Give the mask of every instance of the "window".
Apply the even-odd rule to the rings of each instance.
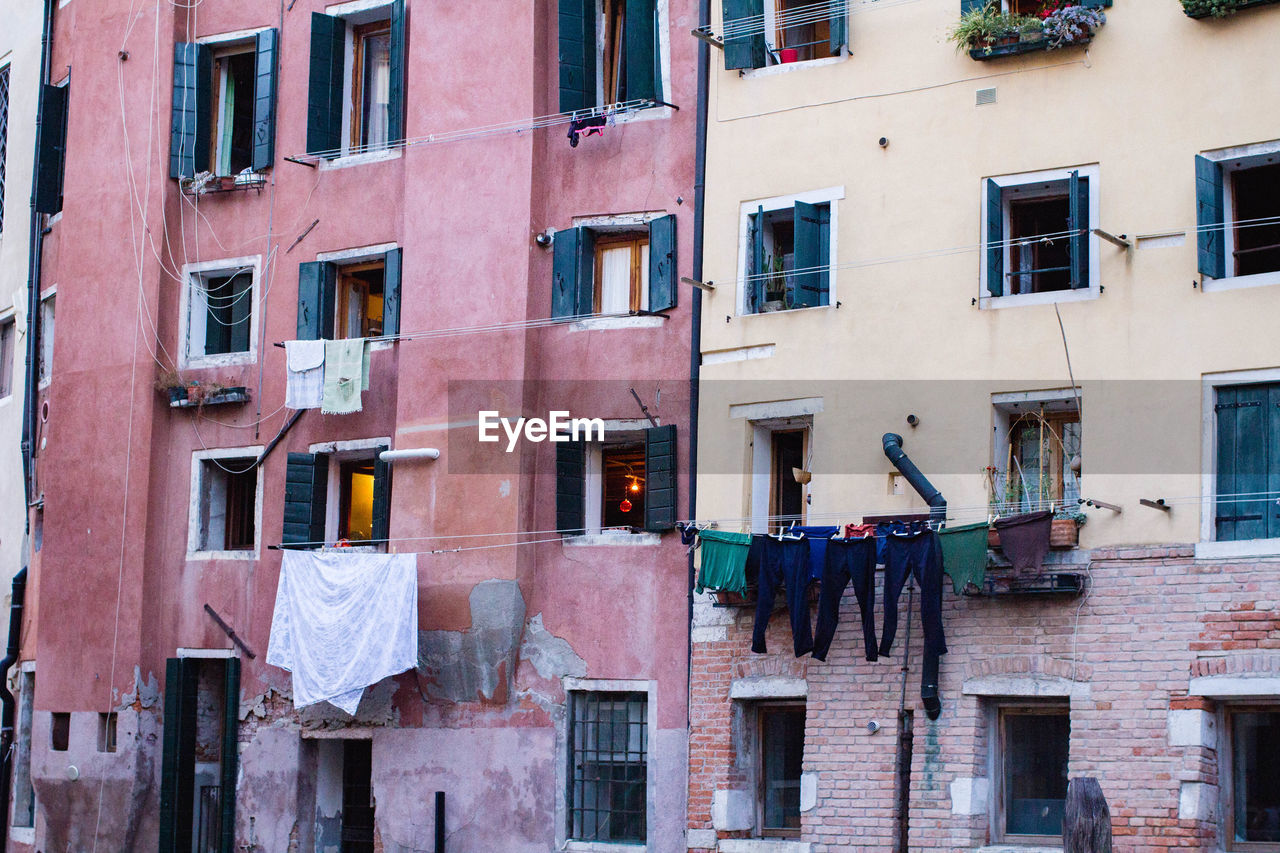
[[[177,853],[201,853],[229,848],[234,831],[236,783],[238,768],[238,719],[240,691],[240,660],[233,657],[180,657],[167,660],[164,693],[163,744],[159,825],[160,849]]]
[[[261,171],[273,165],[279,35],[276,29],[264,29],[249,40],[220,40],[217,36],[204,43],[175,43],[170,152],[170,178],[190,179],[203,172],[226,176],[248,170]]]
[[[1223,386],[1215,389],[1214,415],[1216,423],[1216,480],[1215,539],[1221,541],[1280,538],[1280,509],[1274,498],[1276,483],[1280,481],[1280,398],[1280,383]]]
[[[560,111],[568,113],[609,104],[662,99],[661,21],[656,0],[561,0],[558,11],[559,47]]]
[[[234,175],[253,166],[253,141],[255,56],[252,45],[225,48],[214,53],[212,79],[215,93],[212,99],[215,111],[212,118],[213,140],[212,171],[218,175]]]
[[[675,519],[675,426],[667,425],[640,430],[613,430],[605,432],[606,440],[556,442],[557,529],[564,535],[585,533],[596,534],[605,529],[628,528],[633,532],[671,530]]]
[[[301,263],[299,267],[299,292],[297,314],[297,339],[337,339],[397,335],[399,331],[402,255],[401,248],[374,251],[356,250],[341,253],[341,259]]]
[[[551,313],[552,318],[569,318],[635,312],[661,312],[676,306],[677,256],[675,215],[664,215],[636,223],[614,224],[608,222],[571,228],[555,233],[553,245],[553,283]]]
[[[1091,170],[1079,169],[1067,172],[1045,172],[1026,175],[987,179],[984,203],[984,265],[985,296],[1020,296],[1090,289],[1093,285],[1091,256],[1094,241],[1089,233],[1095,223],[1090,198]]]
[[[1070,388],[1056,391],[1003,394],[995,396],[995,439],[990,484],[991,509],[1002,514],[1013,514],[1047,508],[1050,503],[1074,507],[1080,495],[1081,459],[1081,427],[1076,396]]]
[[[806,470],[805,459],[807,430],[803,429],[776,430],[770,434],[772,462],[770,506],[770,515],[778,525],[787,526],[793,520],[802,522],[804,515],[804,486],[798,482],[794,474],[795,469]]]
[[[342,739],[342,772],[341,849],[353,853],[374,853],[374,827],[375,809],[371,779],[372,771],[372,756],[371,741],[362,739]]]
[[[112,753],[117,752],[117,740],[118,716],[116,712],[98,713],[98,743],[97,748],[99,752]]]
[[[301,754],[303,770],[314,783],[300,790],[298,813],[308,818],[299,822],[297,831],[300,850],[340,850],[344,853],[372,853],[375,849],[375,821],[376,807],[372,783],[372,741],[367,737],[303,739]],[[323,832],[324,838],[313,837],[318,832]]]
[[[833,270],[836,266],[836,201],[844,195],[841,187],[742,203],[739,237],[739,314],[755,314],[832,305],[835,301]]]
[[[405,8],[403,0],[373,8],[335,14],[312,13],[307,140],[307,152],[331,159],[346,154],[380,151],[404,139],[405,69]]]
[[[997,784],[996,824],[1001,841],[1036,841],[1060,843],[1068,777],[1069,741],[1070,728],[1068,707],[1063,704],[1008,703],[997,707],[998,730],[995,740]]]
[[[649,243],[648,234],[624,234],[598,237],[595,246],[595,279],[594,314],[623,314],[648,309]]]
[[[758,736],[758,781],[759,825],[763,836],[799,836],[801,827],[800,794],[805,732],[805,707],[803,703],[762,703],[757,706]]]
[[[16,323],[13,316],[0,321],[0,399],[12,395],[16,331]]]
[[[570,693],[568,744],[569,750],[568,838],[579,841],[644,842],[646,838],[647,802],[647,694],[638,692],[593,692],[575,691]]]
[[[380,260],[367,263],[338,267],[338,312],[335,330],[336,338],[359,338],[383,335],[385,291],[385,262]]]
[[[51,751],[67,751],[69,747],[70,713],[66,712],[51,712]]]
[[[10,65],[0,66],[0,234],[3,230],[3,224],[5,191],[5,173],[7,157],[7,129],[9,109]]]
[[[806,510],[806,486],[797,479],[795,470],[808,471],[811,455],[812,415],[752,420],[751,447],[751,501],[752,533],[765,533],[796,523],[803,524]]]
[[[246,263],[227,266],[208,266],[202,270],[188,270],[185,358],[189,364],[205,357],[250,354],[255,350],[253,339],[257,275],[257,259],[246,259]],[[212,363],[221,363],[226,360],[217,360]]]
[[[69,82],[61,86],[43,85],[41,91],[41,121],[38,133],[34,198],[36,212],[48,214],[56,214],[62,211],[69,94]]]
[[[233,455],[234,451],[206,451],[197,455],[194,488],[196,510],[189,550],[193,552],[212,552],[255,551],[257,546],[258,512],[258,471],[256,455]],[[213,454],[212,458],[199,458]]]
[[[1280,706],[1257,707],[1231,707],[1226,710],[1227,734],[1230,741],[1230,774],[1223,781],[1228,787],[1226,818],[1228,826],[1228,850],[1273,851],[1280,850]]]
[[[53,292],[41,298],[40,307],[40,329],[39,352],[39,384],[43,386],[51,380],[52,361],[54,344],[56,296]]]
[[[34,828],[35,794],[31,775],[32,731],[35,673],[24,668],[20,676],[20,688],[15,745],[12,827]]]
[[[1239,148],[1196,157],[1196,180],[1198,215],[1198,266],[1201,273],[1215,279],[1242,278],[1241,284],[1271,284],[1280,282],[1280,142]]]
[[[389,515],[391,484],[390,466],[377,456],[387,445],[360,441],[352,443],[363,447],[312,453],[289,453],[287,465],[283,544],[298,547],[315,547],[344,540],[349,544],[384,546],[389,534]]]
[[[742,70],[843,55],[847,42],[848,4],[840,0],[722,0],[725,70]]]

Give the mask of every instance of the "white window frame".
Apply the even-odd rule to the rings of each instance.
[[[1195,547],[1195,558],[1223,558],[1280,555],[1280,538],[1220,541],[1215,539],[1215,526],[1217,470],[1217,418],[1215,410],[1218,389],[1223,387],[1274,382],[1280,382],[1280,367],[1206,374],[1202,378],[1202,406],[1201,419],[1203,471],[1201,477],[1201,511],[1200,540]]]
[[[402,146],[393,145],[385,148],[351,154],[352,145],[351,132],[353,78],[356,71],[354,67],[355,45],[353,27],[389,18],[391,4],[390,0],[353,0],[349,2],[325,6],[324,14],[345,19],[344,48],[343,109],[340,154],[333,158],[321,158],[318,165],[321,171],[343,168],[368,163],[397,159],[401,156]]]
[[[56,306],[57,284],[41,292],[37,310],[40,312],[39,321],[40,338],[37,356],[38,390],[44,390],[51,385],[56,325]]]
[[[839,227],[837,203],[845,198],[845,189],[843,185],[788,195],[744,201],[740,204],[736,314],[740,316],[769,316],[773,314],[793,314],[800,311],[835,309],[838,299],[838,241]],[[794,207],[796,202],[815,204],[829,203],[830,212],[830,239],[828,265],[828,305],[790,309],[786,311],[755,314],[748,311],[748,296],[747,273],[751,249],[750,242],[750,218],[763,206],[765,213]],[[793,63],[803,65],[807,63]]]
[[[182,270],[182,290],[180,304],[179,368],[221,367],[256,363],[258,356],[258,345],[261,299],[261,255],[255,255],[185,264]],[[195,307],[194,291],[197,286],[196,277],[203,278],[220,273],[230,273],[243,268],[250,268],[252,278],[250,287],[252,302],[249,314],[249,349],[245,352],[214,354],[193,353],[193,342],[197,334],[203,339],[206,320],[203,316],[198,323],[193,321],[192,312]],[[202,298],[199,303],[202,309],[206,304]],[[203,349],[203,341],[199,346]]]
[[[990,177],[1001,189],[1021,187],[1033,184],[1066,181],[1074,170],[1088,180],[1089,195],[1088,234],[1088,287],[1053,292],[992,296],[988,288],[987,248],[989,241],[986,224],[988,200],[985,180],[981,182],[980,233],[979,307],[983,309],[1039,305],[1097,299],[1101,294],[1100,255],[1100,240],[1092,231],[1100,225],[1100,170],[1097,164],[1067,168]],[[1003,202],[1003,233],[1008,236],[1011,232],[1009,200],[1006,196]],[[1010,269],[1011,246],[1004,247],[1004,269]],[[1033,192],[1023,196],[1029,198],[1035,197]]]
[[[262,534],[262,516],[264,485],[264,478],[260,465],[255,478],[255,498],[254,516],[255,520],[254,545],[251,550],[208,550],[200,548],[201,536],[203,494],[205,490],[205,478],[206,462],[232,458],[259,458],[265,447],[256,446],[199,450],[193,452],[189,499],[187,560],[256,560],[260,554]]]
[[[632,213],[605,215],[595,215],[574,217],[572,226],[589,228],[593,231],[603,233],[623,233],[649,229],[652,221],[666,215],[667,211],[645,211]],[[665,322],[661,316],[640,316],[593,318],[575,322],[569,326],[569,332],[646,328],[657,328]],[[646,284],[641,296],[641,307],[648,307],[648,286],[646,277]]]
[[[316,254],[316,261],[334,263],[339,267],[383,260],[386,253],[400,247],[397,242],[388,242]],[[370,342],[370,351],[378,351],[392,348],[394,341],[388,340],[377,340]],[[335,334],[341,319],[338,315],[338,304],[339,300],[335,299],[334,312]]]
[[[341,485],[340,462],[370,458],[370,451],[375,460],[380,451],[392,449],[391,437],[376,438],[329,442],[309,445],[308,453],[326,455],[329,460],[326,496],[325,542],[336,542],[339,522]],[[352,545],[336,549],[346,553],[381,553],[387,551],[387,542],[369,545]],[[318,549],[322,551],[335,550],[326,546]]]
[[[1203,291],[1210,292],[1280,284],[1280,270],[1243,276],[1235,275],[1235,242],[1233,209],[1234,205],[1232,173],[1268,164],[1280,163],[1280,140],[1272,141],[1203,152],[1204,158],[1219,164],[1222,170],[1224,231],[1224,279],[1204,278],[1202,285]]]
[[[568,853],[647,853],[656,839],[655,832],[660,823],[658,809],[660,780],[657,773],[658,715],[658,683],[654,680],[632,679],[591,679],[566,676],[562,678],[565,706],[556,734],[557,766],[556,822],[556,849]],[[580,841],[568,839],[568,772],[571,756],[571,745],[568,740],[569,706],[572,692],[633,692],[646,694],[646,723],[648,744],[646,752],[646,841],[642,844],[614,842]]]
[[[781,69],[789,70],[796,66],[809,68],[821,65],[833,64],[842,61],[849,56],[848,35],[851,31],[849,24],[850,9],[846,9],[845,16],[846,42],[839,55],[820,56],[814,59],[798,61],[794,63],[783,63],[774,59],[775,55],[781,50],[775,43],[777,35],[778,0],[763,0],[764,38],[767,52],[766,65],[759,69],[749,69],[753,72]]]
[[[730,407],[730,418],[747,420],[751,431],[750,510],[752,533],[768,533],[770,525],[769,521],[772,478],[772,432],[801,429],[807,430],[807,442],[811,449],[815,436],[815,416],[824,411],[824,398],[814,397],[763,403],[734,405]],[[807,486],[805,508],[809,509]]]
[[[244,52],[256,54],[256,35],[271,28],[266,26],[233,31],[197,38],[195,42],[208,46],[213,53],[218,54],[214,58]],[[224,111],[222,102],[226,92],[225,79],[227,70],[224,65],[222,79],[218,83],[219,102],[212,105],[215,115],[211,125],[214,136],[214,154],[212,163],[214,174],[220,176],[230,176],[229,170],[225,173],[217,166],[220,155],[218,149],[222,134]]]
[[[11,357],[10,371],[8,378],[8,390],[0,399],[0,407],[10,405],[14,397],[17,384],[18,337],[19,333],[18,324],[18,317],[16,308],[11,308],[0,313],[0,331],[7,325],[11,326],[12,342],[13,351]],[[0,377],[0,384],[4,383],[5,377]]]

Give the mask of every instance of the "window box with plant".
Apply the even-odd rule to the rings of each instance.
[[[1279,2],[1280,0],[1181,0],[1184,13],[1190,18],[1199,19],[1208,17],[1221,18],[1230,16],[1238,11]]]
[[[986,470],[991,513],[1006,516],[1047,509],[1053,509],[1050,537],[1051,548],[1075,548],[1078,544],[1079,528],[1087,519],[1079,510],[1081,462],[1081,425],[1074,397],[1035,402],[1000,403],[995,407],[999,425],[997,451],[1004,458]],[[993,528],[988,533],[989,548],[1000,548],[999,532]]]
[[[250,399],[246,386],[229,386],[217,381],[203,381],[191,378],[176,370],[167,370],[158,377],[155,384],[156,390],[165,395],[171,408],[199,408],[210,405],[244,403]]]
[[[1075,3],[1057,0],[963,0],[961,20],[951,29],[950,37],[959,50],[967,50],[972,58],[980,61],[1002,56],[1087,44],[1106,20],[1101,8],[1110,5],[1110,0],[1081,0]]]

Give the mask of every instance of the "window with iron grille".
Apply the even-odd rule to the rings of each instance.
[[[3,225],[5,186],[5,175],[7,155],[7,129],[9,105],[10,65],[0,68],[0,232],[3,232]]]
[[[569,744],[568,836],[572,840],[642,842],[646,839],[647,767],[647,697],[645,693],[621,692],[573,692],[571,696],[568,740]]]

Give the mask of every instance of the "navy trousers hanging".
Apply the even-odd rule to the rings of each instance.
[[[940,542],[935,531],[924,531],[915,533],[891,534],[886,537],[885,574],[885,618],[879,651],[881,655],[889,655],[895,637],[898,619],[898,599],[909,577],[914,577],[921,591],[920,613],[924,637],[924,652],[921,689],[922,701],[929,719],[938,719],[941,709],[938,687],[939,657],[947,652],[941,617],[943,574]]]
[[[790,617],[795,655],[799,657],[811,651],[813,647],[807,591],[810,583],[809,544],[808,539],[780,540],[767,536],[753,537],[752,553],[758,555],[758,599],[754,623],[752,652],[766,653],[765,635],[779,586],[784,589],[788,613]]]
[[[877,643],[873,617],[877,540],[873,537],[858,539],[828,540],[825,550],[825,564],[819,599],[816,632],[814,641],[813,658],[825,661],[837,626],[840,600],[847,586],[852,586],[858,605],[863,628],[865,656],[868,661],[877,661]]]

